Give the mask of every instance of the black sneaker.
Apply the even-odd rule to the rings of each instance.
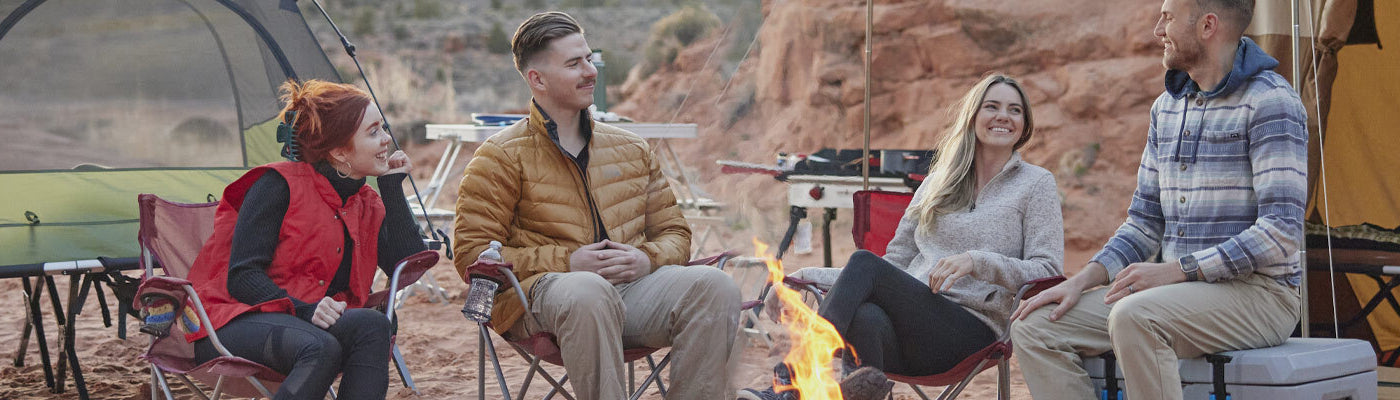
[[[736,397],[737,400],[797,400],[797,396],[791,392],[776,393],[771,387],[762,390],[752,389],[744,389],[737,392]]]
[[[773,386],[763,390],[751,389],[744,389],[736,392],[736,400],[798,400],[798,394],[796,390],[788,390],[780,392],[775,391]],[[791,371],[785,363],[780,363],[774,367],[774,384],[787,386],[792,384]]]
[[[895,384],[893,381],[888,380],[884,372],[872,367],[862,367],[849,374],[841,381],[840,386],[843,398],[847,400],[877,400],[884,399],[889,395]]]

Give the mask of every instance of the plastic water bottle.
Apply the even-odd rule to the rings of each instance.
[[[477,273],[470,274],[471,281],[466,299],[466,303],[462,311],[466,318],[478,322],[489,322],[491,318],[491,311],[493,307],[494,296],[501,282],[490,276]],[[479,255],[478,262],[485,261],[502,262],[502,258],[500,253],[501,243],[492,240],[488,248]]]
[[[799,223],[793,239],[794,254],[810,254],[813,250],[812,236],[813,234],[813,225],[809,220],[803,219]]]

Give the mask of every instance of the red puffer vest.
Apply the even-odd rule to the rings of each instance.
[[[294,313],[293,302],[284,298],[253,305],[244,304],[229,294],[227,286],[232,236],[245,195],[251,186],[271,168],[286,179],[290,192],[289,205],[280,230],[279,242],[267,274],[276,284],[301,301],[314,304],[322,299],[343,258],[344,232],[348,232],[355,245],[348,289],[332,297],[352,308],[362,307],[369,293],[377,263],[378,235],[385,211],[379,194],[366,185],[342,204],[339,196],[326,179],[305,162],[278,162],[254,168],[226,188],[216,213],[215,230],[198,255],[188,276],[200,298],[214,329],[218,329],[237,316],[247,312],[269,312]],[[192,342],[207,336],[207,327],[190,327],[186,339]]]

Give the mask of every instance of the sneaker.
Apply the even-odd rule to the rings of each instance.
[[[776,393],[772,387],[760,390],[754,389],[744,389],[736,392],[736,400],[797,400],[797,396],[791,392]]]
[[[847,400],[874,400],[885,399],[890,393],[895,383],[890,381],[882,371],[872,367],[862,367],[848,375],[841,381],[840,386],[843,398]]]
[[[794,390],[789,390],[781,392],[774,391],[774,387],[770,386],[769,388],[761,390],[753,389],[745,389],[741,390],[736,393],[736,399],[741,400],[798,400],[798,393]],[[774,385],[791,385],[791,371],[785,363],[780,363],[774,367]]]

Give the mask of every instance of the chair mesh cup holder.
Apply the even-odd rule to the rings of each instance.
[[[140,331],[158,338],[167,337],[176,318],[177,310],[183,308],[181,302],[174,297],[163,293],[150,292],[140,296],[140,318],[141,322]]]

